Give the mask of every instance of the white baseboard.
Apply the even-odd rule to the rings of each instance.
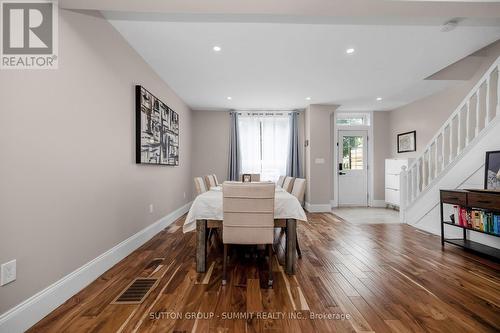
[[[21,303],[0,316],[0,332],[7,332],[11,333],[24,332],[85,287],[124,258],[149,240],[188,211],[192,203],[188,203],[167,215],[144,229],[133,235],[99,256]]]
[[[311,204],[307,202],[305,204],[305,209],[309,212],[314,213],[327,212],[331,212],[331,204]]]
[[[371,205],[371,207],[385,208],[387,205],[385,201],[386,200],[372,200]]]

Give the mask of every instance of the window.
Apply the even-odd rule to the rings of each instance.
[[[362,136],[343,136],[343,145],[342,170],[363,170],[363,141],[364,141]]]
[[[346,113],[344,114],[341,113],[337,114],[336,124],[339,126],[366,126],[370,125],[369,122],[369,115],[365,114],[358,114]]]
[[[338,118],[337,121],[337,125],[358,126],[363,125],[364,123],[364,118],[362,117],[351,117],[349,118]]]
[[[280,115],[259,114],[243,115],[238,118],[239,136],[240,147],[241,151],[242,173],[260,173],[262,181],[276,181],[280,175],[285,175],[288,154],[290,125],[288,115],[284,114]]]

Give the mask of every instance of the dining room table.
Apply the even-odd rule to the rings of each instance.
[[[216,186],[197,196],[193,202],[184,223],[183,228],[183,233],[196,232],[196,268],[197,272],[201,273],[206,271],[207,261],[207,256],[208,228],[222,228],[223,224],[223,199],[222,186]],[[297,262],[296,246],[297,244],[297,221],[307,222],[307,217],[301,204],[297,198],[280,187],[276,185],[274,211],[275,227],[285,227],[285,272],[290,275],[295,274]]]

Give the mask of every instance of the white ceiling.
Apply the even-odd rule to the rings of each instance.
[[[463,1],[307,0],[140,0],[59,0],[60,8],[101,10],[104,14],[129,42],[175,91],[192,107],[198,109],[224,109],[231,108],[276,109],[301,108],[310,103],[340,104],[343,110],[382,110],[391,109],[435,92],[449,85],[453,81],[443,81],[444,74],[433,76],[434,81],[424,79],[472,52],[500,38],[500,3],[496,1]],[[456,30],[446,33],[440,32],[440,25],[452,18],[460,18],[460,25]],[[346,57],[346,47],[356,47],[356,53]],[[213,45],[221,45],[222,51],[216,54],[212,50]],[[377,96],[385,98],[380,102],[374,101]],[[313,97],[309,102],[304,99],[308,96]]]
[[[500,27],[460,26],[449,32],[441,32],[439,26],[383,25],[356,25],[208,22],[177,22],[130,19],[130,14],[125,21],[114,13],[103,13],[116,28],[173,89],[194,109],[279,109],[302,108],[311,103],[338,104],[344,110],[385,110],[395,108],[442,89],[452,81],[423,80],[454,62],[500,38]],[[349,46],[357,49],[353,55],[348,55],[344,52]],[[218,53],[212,51],[213,45],[221,45],[222,51]],[[378,95],[384,98],[379,103],[375,100]],[[308,96],[312,97],[311,101],[304,100]]]

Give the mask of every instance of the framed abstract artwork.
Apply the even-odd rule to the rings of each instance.
[[[175,166],[179,166],[179,115],[142,86],[136,85],[136,163],[141,164],[146,164]]]
[[[411,152],[417,151],[416,150],[416,131],[410,131],[412,132],[408,132],[402,133],[397,135],[397,149],[398,153]]]
[[[486,151],[485,169],[485,173],[484,188],[487,190],[491,190],[500,191],[500,151]]]

